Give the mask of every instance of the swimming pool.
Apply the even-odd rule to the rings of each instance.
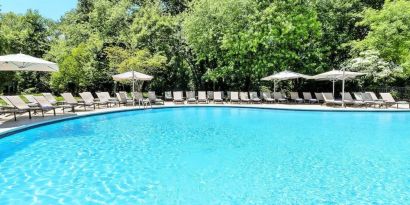
[[[28,130],[0,139],[0,204],[191,204],[386,204],[405,204],[410,202],[410,113],[331,112],[297,111],[239,108],[196,107],[192,108],[169,108],[121,112],[81,118],[47,125]]]

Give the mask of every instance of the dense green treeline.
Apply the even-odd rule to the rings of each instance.
[[[3,12],[0,16],[0,55],[21,52],[60,63],[60,72],[52,74],[27,72],[16,73],[10,72],[0,72],[0,92],[33,92],[49,90],[56,92],[66,91],[77,92],[84,90],[97,91],[113,91],[114,85],[111,76],[116,73],[131,70],[141,71],[156,77],[144,88],[160,91],[181,89],[212,90],[216,89],[257,90],[270,83],[261,82],[260,78],[278,71],[287,69],[307,74],[315,74],[344,66],[348,69],[370,73],[350,86],[378,87],[383,86],[407,86],[410,73],[410,0],[330,0],[296,1],[281,0],[277,1],[247,0],[163,0],[159,1],[133,0],[79,0],[77,8],[67,13],[57,22],[43,18],[35,11],[28,11],[23,15]],[[313,83],[306,81],[291,85],[310,87]]]

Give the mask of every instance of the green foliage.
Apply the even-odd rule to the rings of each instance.
[[[117,68],[119,72],[136,71],[148,73],[154,73],[156,69],[163,69],[167,58],[159,54],[152,55],[148,50],[142,50],[130,51],[117,47],[111,47],[106,49],[107,54],[110,61],[110,65]]]
[[[384,2],[384,0],[315,0],[315,7],[317,11],[319,21],[321,22],[322,33],[322,37],[320,41],[320,46],[324,55],[322,59],[323,64],[321,69],[325,70],[338,68],[341,63],[349,58],[351,47],[349,43],[351,40],[362,39],[366,36],[368,28],[365,26],[357,25],[363,18],[362,12],[367,8],[380,9]]]
[[[197,55],[197,60],[200,65],[206,68],[205,80],[216,82],[222,80],[233,89],[246,89],[255,88],[260,78],[277,70],[292,69],[301,71],[314,72],[320,61],[321,54],[317,42],[321,35],[320,30],[320,24],[317,20],[316,12],[308,3],[277,1],[266,6],[251,0],[199,0],[192,3],[192,9],[185,17],[183,26],[185,35],[190,45]]]
[[[20,15],[13,13],[7,13],[0,15],[0,27],[1,25],[0,33],[1,45],[2,45],[0,50],[1,54],[16,53],[23,52],[30,55],[41,56],[48,51],[50,45],[49,44],[48,35],[50,35],[49,27],[52,26],[52,22],[44,18],[36,11],[28,10],[24,15]]]
[[[28,10],[25,14],[21,15],[13,13],[8,13],[0,14],[0,55],[19,53],[20,52],[42,58],[41,57],[50,49],[50,41],[49,37],[51,34],[51,29],[55,24],[49,20],[44,18],[36,11]],[[48,89],[49,74],[45,73],[23,72],[17,74],[14,72],[1,72],[0,79],[0,94],[2,91],[13,92],[22,91],[31,88],[46,90]]]
[[[47,73],[35,72],[2,72],[0,76],[0,92],[37,92],[51,89],[56,92],[68,91],[77,92],[86,90],[93,91],[112,91],[115,86],[111,75],[131,70],[141,71],[155,77],[145,88],[161,92],[165,90],[186,90],[190,89],[217,90],[267,90],[260,81],[262,77],[286,69],[307,74],[314,74],[343,66],[370,74],[358,83],[362,86],[369,87],[403,85],[410,84],[406,80],[410,75],[410,2],[405,0],[386,1],[384,6],[384,0],[328,0],[296,1],[280,0],[274,1],[247,0],[79,0],[76,8],[65,14],[58,23],[39,16],[38,12],[29,10],[26,14],[0,13],[0,54],[8,54],[21,52],[59,63],[60,71],[51,76]],[[295,87],[306,86],[306,82],[300,82]],[[405,68],[408,72],[399,72],[401,68]],[[130,89],[127,84],[121,89]]]
[[[361,72],[366,73],[365,77],[358,78],[359,85],[363,87],[369,87],[372,85],[383,86],[387,86],[392,83],[398,78],[401,78],[403,74],[403,68],[395,64],[390,62],[390,63],[381,58],[379,52],[370,50],[359,53],[358,57],[350,59],[345,62],[343,66],[352,71],[357,71]]]
[[[68,90],[69,91],[76,93],[82,88],[85,88],[88,84],[86,76],[90,73],[91,67],[90,58],[92,57],[92,53],[87,48],[85,44],[81,44],[69,53],[61,58],[62,59],[59,63],[60,71],[52,75],[51,81],[51,85],[54,90],[61,92]]]
[[[369,9],[364,13],[364,19],[358,25],[369,26],[370,30],[367,36],[361,41],[354,42],[356,49],[362,50],[371,49],[380,51],[380,56],[389,61],[391,61],[404,67],[409,75],[410,73],[410,1],[404,0],[397,0],[393,1],[387,1],[381,10]]]

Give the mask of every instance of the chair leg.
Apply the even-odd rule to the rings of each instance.
[[[56,116],[56,112],[55,108],[53,108],[53,112],[54,116]]]
[[[44,116],[44,110],[43,109],[41,110],[42,116],[43,118]]]
[[[14,120],[17,121],[16,114],[16,112],[13,112],[14,116]]]
[[[29,111],[29,119],[31,119],[32,118],[30,109]]]

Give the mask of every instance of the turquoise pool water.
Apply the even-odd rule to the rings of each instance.
[[[190,205],[231,204],[410,204],[410,113],[311,112],[234,108],[198,108],[161,109],[116,113],[83,118],[43,126],[0,139],[0,204],[53,204],[185,204]]]

